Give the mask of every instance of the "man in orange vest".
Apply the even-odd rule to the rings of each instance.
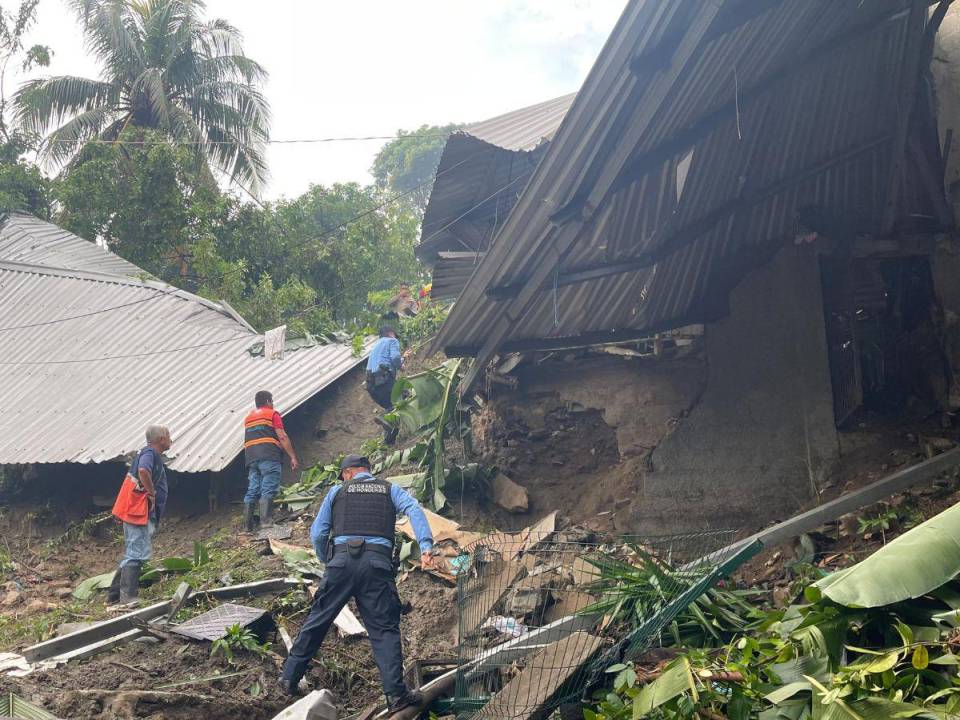
[[[271,523],[273,498],[278,492],[281,480],[283,452],[289,457],[292,471],[298,470],[298,461],[292,444],[284,429],[282,418],[273,408],[272,394],[267,391],[258,391],[255,396],[256,409],[248,414],[244,421],[244,451],[248,477],[248,487],[245,497],[244,523],[248,533],[255,529],[255,514],[256,504],[259,500],[260,521],[263,526]]]
[[[143,563],[150,559],[152,551],[152,537],[164,513],[168,490],[166,472],[162,456],[172,445],[169,431],[165,426],[154,425],[147,428],[146,435],[147,446],[137,453],[125,477],[111,514],[123,523],[124,539],[124,556],[110,586],[107,599],[109,603],[134,603],[138,598],[139,580]]]

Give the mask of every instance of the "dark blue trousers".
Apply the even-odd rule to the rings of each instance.
[[[401,606],[395,580],[395,574],[391,555],[368,548],[358,557],[351,556],[348,551],[338,549],[326,566],[326,574],[322,585],[315,595],[310,612],[299,633],[283,666],[282,677],[287,685],[295,688],[306,671],[308,664],[320,647],[335,618],[351,597],[355,600],[373,649],[374,658],[379,670],[384,691],[389,696],[398,696],[406,692],[403,676],[403,662],[400,629]]]

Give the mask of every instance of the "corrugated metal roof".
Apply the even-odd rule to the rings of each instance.
[[[251,356],[248,349],[263,339],[220,306],[162,283],[93,272],[0,261],[0,335],[5,351],[0,360],[0,394],[6,403],[0,424],[0,464],[71,462],[84,463],[110,461],[142,447],[144,429],[152,423],[168,425],[173,437],[170,468],[185,472],[223,469],[242,449],[242,421],[258,389],[272,390],[279,413],[286,414],[362,362],[347,345],[321,345],[289,352],[281,362]],[[66,252],[52,246],[45,258],[56,263],[83,240],[66,236]],[[34,221],[46,238],[56,234],[46,222]],[[41,324],[109,308],[115,309],[63,322]],[[120,265],[111,261],[104,265],[114,270]],[[34,241],[27,235],[21,241],[29,245]]]
[[[425,212],[417,254],[427,264],[433,265],[441,251],[484,251],[498,226],[508,215],[575,96],[570,94],[469,125],[461,131],[451,135],[446,144],[437,169],[437,177]]]
[[[552,138],[575,97],[576,93],[566,95],[497,116],[493,118],[470,124],[461,132],[503,149],[515,151],[531,151],[543,142]]]
[[[145,271],[120,257],[53,224],[24,213],[10,213],[4,217],[0,226],[0,260],[68,269],[92,271],[129,277],[146,276]]]
[[[920,25],[912,24],[907,0],[840,3],[830,0],[782,0],[766,3],[688,0],[667,3],[631,1],[507,220],[461,294],[436,342],[452,354],[479,354],[485,360],[499,349],[570,346],[637,337],[652,330],[713,319],[724,313],[727,292],[747,271],[797,235],[805,210],[845,225],[850,233],[875,234],[885,205],[895,136],[903,102],[896,91],[909,46],[918,42]],[[916,193],[905,200],[902,214],[931,214]],[[688,167],[680,192],[677,167]]]

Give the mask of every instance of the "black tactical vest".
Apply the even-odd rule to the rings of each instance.
[[[375,537],[381,537],[393,541],[395,536],[396,510],[391,497],[391,483],[376,478],[368,480],[354,480],[344,483],[334,499],[332,511],[332,534],[334,538],[347,535]]]

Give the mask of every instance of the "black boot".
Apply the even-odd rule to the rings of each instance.
[[[260,517],[261,527],[272,525],[273,501],[273,497],[260,497]]]
[[[413,706],[420,706],[423,702],[423,695],[418,691],[408,691],[403,694],[398,696],[387,696],[388,708],[388,715],[394,714],[405,708]]]
[[[141,562],[137,561],[133,561],[123,566],[120,573],[121,578],[120,583],[120,600],[121,604],[136,603],[139,595],[139,579],[141,571]]]
[[[114,574],[107,593],[107,604],[114,604],[118,603],[120,598],[121,576],[121,572],[119,568]]]
[[[252,502],[246,502],[244,509],[244,522],[246,531],[252,533],[256,526],[256,521],[255,510],[256,504]]]

